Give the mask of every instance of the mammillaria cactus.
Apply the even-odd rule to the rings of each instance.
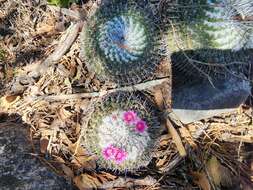
[[[156,107],[144,95],[137,93],[132,94],[128,92],[118,92],[110,95],[101,100],[100,102],[95,105],[95,109],[91,116],[87,126],[82,128],[84,129],[83,138],[83,145],[92,153],[96,155],[98,159],[97,162],[100,168],[103,168],[121,172],[126,171],[132,171],[144,166],[147,166],[150,161],[161,131],[161,126]]]
[[[109,1],[105,1],[98,9],[88,20],[87,25],[85,25],[81,34],[81,56],[84,60],[89,70],[96,73],[97,77],[104,80],[109,80],[123,85],[128,84],[137,83],[150,78],[154,75],[154,72],[161,59],[160,47],[160,33],[156,24],[156,21],[151,9],[145,0],[139,0],[135,1],[131,0],[113,0]]]
[[[253,5],[253,1],[249,0],[195,0],[191,1],[181,0],[176,0],[175,3],[171,3],[166,6],[165,16],[164,19],[168,26],[168,48],[171,52],[174,71],[183,71],[185,74],[193,76],[198,71],[208,75],[219,74],[225,75],[228,70],[232,71],[241,72],[249,65],[249,49],[253,47],[252,39],[253,31],[252,21],[251,23],[244,19],[248,16],[252,15]]]
[[[249,43],[249,39],[253,32],[253,26],[248,22],[243,20],[245,16],[250,15],[249,11],[253,9],[253,2],[250,0],[193,0],[195,1],[178,0],[175,4],[171,3],[167,8],[166,17],[170,21],[169,38],[168,43],[172,51],[196,49],[204,48],[205,49],[210,48],[224,50],[230,49],[235,51],[241,49],[252,48],[253,44]]]

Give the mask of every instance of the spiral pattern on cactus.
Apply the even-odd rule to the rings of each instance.
[[[246,0],[242,1],[236,0],[199,0],[189,3],[189,1],[183,0],[179,0],[177,4],[167,7],[167,12],[166,16],[171,18],[174,29],[172,30],[170,25],[169,30],[169,45],[172,51],[188,50],[192,49],[209,48],[225,50],[230,49],[234,51],[248,48],[247,44],[252,33],[253,25],[250,25],[246,22],[242,21],[242,17],[249,15],[249,10],[253,10],[253,5],[252,1]]]
[[[164,22],[168,24],[167,26],[168,36],[167,43],[172,55],[172,69],[175,75],[195,77],[201,76],[206,78],[207,76],[215,78],[219,76],[223,77],[230,74],[230,72],[242,72],[248,69],[248,66],[250,62],[248,49],[252,47],[252,40],[253,28],[252,24],[243,20],[244,16],[250,16],[250,10],[253,10],[253,2],[249,0],[196,0],[192,1],[182,0],[178,0],[177,3],[168,5],[165,9],[164,13]],[[184,81],[184,78],[175,76],[180,80]],[[170,22],[166,21],[169,17]]]
[[[119,172],[136,170],[141,167],[147,166],[150,161],[158,139],[161,133],[160,122],[158,116],[158,112],[154,105],[144,96],[138,93],[133,94],[125,92],[117,92],[106,97],[100,102],[95,105],[95,109],[88,123],[88,126],[83,128],[84,130],[84,134],[82,143],[85,147],[87,149],[98,157],[97,162],[100,168],[121,171]]]
[[[86,65],[89,71],[94,72],[99,79],[111,81],[121,85],[135,84],[154,77],[154,73],[164,56],[162,52],[161,39],[161,34],[157,25],[157,21],[149,5],[146,1],[122,0],[114,0],[110,1],[107,1],[101,5],[95,13],[88,19],[88,23],[84,27],[81,33],[81,50],[80,54]]]
[[[147,37],[145,29],[145,26],[141,23],[135,18],[130,16],[118,16],[108,21],[100,28],[98,40],[100,49],[104,52],[106,58],[111,61],[115,61],[120,64],[126,64],[130,62],[137,61],[143,54],[148,45],[147,41]]]

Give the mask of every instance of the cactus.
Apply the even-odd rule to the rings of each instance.
[[[250,14],[249,11],[253,9],[253,2],[250,0],[198,0],[191,2],[184,0],[178,0],[177,3],[170,5],[167,8],[166,16],[170,21],[169,38],[168,42],[169,46],[172,51],[195,49],[206,49],[208,48],[224,50],[230,49],[236,51],[242,49],[252,48],[253,44],[248,44],[251,35],[253,30],[252,24],[241,19]]]
[[[147,2],[138,0],[137,1],[129,0],[113,0],[104,2],[92,16],[88,20],[81,33],[81,50],[80,54],[86,65],[89,71],[94,72],[99,79],[112,81],[122,85],[134,84],[153,77],[155,70],[160,62],[162,56],[160,43],[161,39],[160,32],[156,24],[156,20]]]
[[[244,18],[253,14],[250,10],[253,10],[253,2],[250,0],[199,0],[190,1],[182,0],[178,0],[173,3],[169,4],[165,7],[167,11],[163,11],[164,21],[167,25],[168,33],[167,45],[172,55],[172,66],[176,76],[182,74],[182,70],[185,75],[196,76],[196,73],[204,74],[212,76],[223,75],[229,70],[238,72],[242,72],[247,69],[250,61],[248,48],[249,49],[253,47],[253,25],[243,20]],[[230,63],[234,63],[233,67]],[[241,63],[241,66],[237,66]]]
[[[87,126],[83,128],[84,132],[82,144],[92,153],[96,155],[98,166],[101,168],[122,172],[133,171],[141,167],[147,166],[151,160],[153,152],[156,146],[156,143],[161,131],[160,122],[157,109],[143,94],[137,93],[132,94],[128,92],[118,92],[105,97],[100,102],[95,105],[95,109],[91,116]]]

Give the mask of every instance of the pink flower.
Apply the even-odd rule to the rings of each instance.
[[[137,117],[137,114],[133,111],[126,111],[128,112],[124,112],[123,116],[123,120],[128,124],[130,124],[136,121]]]
[[[107,146],[109,147],[104,148],[102,152],[103,156],[106,160],[109,160],[115,157],[117,150],[116,148],[111,145]]]
[[[116,163],[119,164],[120,164],[125,160],[127,156],[127,152],[125,152],[125,151],[121,149],[117,149],[117,151],[114,160],[115,158]]]
[[[143,133],[148,126],[147,125],[145,121],[141,120],[140,120],[136,123],[135,128],[135,130],[140,133]]]

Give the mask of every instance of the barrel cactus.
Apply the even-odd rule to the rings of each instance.
[[[151,159],[156,146],[156,142],[159,137],[161,130],[160,120],[158,116],[158,111],[151,101],[144,96],[143,94],[137,93],[132,94],[127,92],[118,92],[105,97],[95,105],[95,109],[88,122],[88,125],[83,127],[84,131],[82,141],[83,146],[93,154],[97,155],[97,162],[99,167],[105,169],[122,172],[133,171],[141,167],[147,166]]]
[[[161,40],[159,29],[156,24],[156,20],[151,9],[145,0],[113,0],[109,1],[105,1],[88,20],[81,33],[81,50],[80,54],[90,72],[94,72],[99,79],[112,81],[122,85],[137,83],[153,77],[155,69],[156,69],[162,57],[160,44]]]
[[[195,0],[191,1],[183,0],[175,0],[174,2],[167,5],[163,15],[164,15],[164,21],[167,25],[168,37],[167,42],[168,48],[171,52],[174,71],[181,70],[186,74],[195,75],[197,70],[207,74],[224,74],[227,68],[221,67],[222,66],[230,65],[234,63],[234,67],[237,71],[239,63],[245,66],[249,63],[249,52],[247,49],[253,48],[252,34],[253,36],[253,25],[246,21],[246,17],[252,15],[253,5],[253,1],[249,0]],[[218,67],[213,66],[218,64]]]
[[[171,3],[167,8],[165,15],[169,24],[169,41],[168,39],[169,46],[172,51],[206,48],[210,48],[224,50],[230,49],[236,51],[242,49],[253,48],[253,43],[248,43],[253,31],[253,26],[249,22],[242,20],[248,15],[250,15],[250,10],[253,10],[253,2],[250,0],[196,0],[192,1],[182,0],[177,0],[175,4]]]

